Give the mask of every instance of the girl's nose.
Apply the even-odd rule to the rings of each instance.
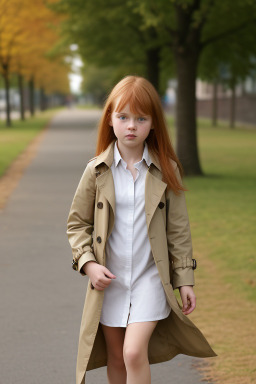
[[[132,130],[136,129],[136,126],[135,119],[131,119],[133,118],[129,119],[128,129],[132,129]]]

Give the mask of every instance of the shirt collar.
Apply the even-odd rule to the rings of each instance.
[[[105,163],[107,167],[109,167],[110,168],[113,163],[114,153],[114,148],[115,140],[113,140],[105,150],[96,157],[96,160],[94,165],[95,169],[100,165],[103,163]],[[161,168],[159,160],[154,152],[149,148],[148,149],[148,150],[150,158],[150,163],[153,164],[161,173]]]
[[[146,163],[148,167],[149,167],[152,162],[149,154],[148,147],[147,143],[145,141],[144,149],[143,153],[142,158],[139,162],[135,163],[137,164],[145,160]],[[118,149],[117,145],[117,141],[116,140],[114,147],[114,163],[116,168],[120,161],[125,163],[127,165],[123,159],[122,158]]]

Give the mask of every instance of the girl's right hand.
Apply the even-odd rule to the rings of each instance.
[[[93,261],[89,261],[84,265],[82,266],[83,270],[89,277],[94,288],[98,290],[103,290],[107,287],[108,287],[111,282],[111,279],[115,279],[117,277],[111,273],[107,268]]]

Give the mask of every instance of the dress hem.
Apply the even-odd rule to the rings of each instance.
[[[171,311],[169,311],[165,317],[155,318],[155,317],[151,319],[145,319],[134,321],[134,320],[130,322],[127,323],[129,324],[121,325],[116,325],[110,324],[112,325],[106,324],[105,324],[100,321],[101,324],[106,326],[113,327],[125,327],[126,329],[127,325],[134,323],[141,322],[153,321],[157,321],[162,320],[168,317]]]

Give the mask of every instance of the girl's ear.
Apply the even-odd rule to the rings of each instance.
[[[112,126],[113,128],[113,124],[111,118],[109,121],[109,126]]]

